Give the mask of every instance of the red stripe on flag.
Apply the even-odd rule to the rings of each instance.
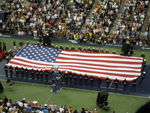
[[[113,69],[106,69],[100,68],[102,69],[89,67],[88,69],[98,70],[96,71],[101,70],[108,71],[121,72],[126,72],[137,73],[141,73],[138,71],[134,71],[130,70],[126,71],[127,70],[123,70],[119,69],[121,70]],[[68,67],[71,68],[69,67],[76,68],[82,68],[87,69],[87,67],[80,66],[76,66],[69,64],[71,65],[60,65],[60,67]]]
[[[45,64],[38,62],[38,64],[36,60],[36,62],[34,61],[30,61],[19,58],[12,58],[15,60],[24,62],[29,63],[31,63],[31,66],[33,64],[34,66],[34,64],[38,65],[42,65],[45,66],[45,65],[49,66],[49,64],[45,63],[47,64]],[[11,60],[10,62],[12,62]],[[50,64],[50,66],[51,66],[51,65]]]
[[[86,59],[74,58],[72,58],[58,57],[58,59],[64,60],[68,60],[69,61],[70,59],[70,63],[72,59],[73,60],[81,61],[79,60],[84,61],[97,62],[109,63],[113,63],[126,64],[132,64],[130,63],[135,64],[142,64],[142,62],[136,62],[122,61],[114,61],[104,60],[100,60],[88,59],[90,60]]]
[[[39,69],[43,68],[47,68],[49,67],[44,67],[36,66],[33,64],[27,64],[19,63],[11,61],[10,60],[9,64],[14,65],[22,66],[26,67],[35,68],[41,68]],[[48,65],[51,67],[53,65]],[[46,65],[41,65],[44,66],[48,66]]]
[[[105,54],[106,54],[106,53],[96,53],[95,55],[90,52],[90,53],[87,53],[92,55],[86,55],[86,54],[82,54],[81,56],[80,54],[77,53],[77,54],[69,54],[69,53],[67,54],[67,53],[61,53],[62,55],[78,56],[78,57],[93,57],[93,58],[116,58],[116,59],[133,59],[133,60],[141,60],[141,59],[144,59],[142,57],[127,57],[127,56],[119,56],[119,55],[110,54],[111,56],[106,56]],[[79,52],[79,53],[84,53],[84,52]],[[76,51],[72,51],[72,52],[76,52]],[[96,54],[99,54],[99,55],[96,55]],[[100,56],[102,54],[103,56]],[[107,53],[108,54],[108,53]],[[105,56],[104,56],[105,55]]]
[[[94,76],[94,74],[98,74],[101,75],[102,74],[110,76],[121,77],[129,77],[127,78],[139,77],[134,75],[120,74],[113,73],[103,72],[95,72],[87,70],[86,71],[78,69],[76,69],[72,68],[72,69],[68,69],[70,70],[81,72],[85,73],[84,72],[86,73],[84,74],[89,73],[92,73]],[[61,68],[63,69],[67,69],[69,68]],[[89,74],[87,74],[87,75],[88,75]]]
[[[141,67],[136,67],[122,66],[118,66],[104,65],[99,64],[95,64],[93,65],[99,67],[100,66],[104,67],[117,68],[127,68],[132,69],[130,68],[135,69],[141,69]],[[72,63],[63,61],[58,61],[54,62],[57,63],[62,64],[60,63],[70,64],[71,66]],[[78,64],[81,65],[79,64],[84,65],[82,64],[88,65],[92,65],[88,63],[84,63],[76,62],[78,63],[74,62],[73,63],[74,64]]]

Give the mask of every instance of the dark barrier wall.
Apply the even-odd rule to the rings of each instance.
[[[99,45],[97,44],[93,44],[79,43],[78,41],[74,40],[65,39],[51,38],[51,41],[54,42],[61,42],[74,43],[82,45],[93,46],[100,46],[101,48],[101,46],[116,47],[122,47],[122,44],[119,44],[107,43]],[[38,37],[28,36],[23,36],[12,34],[8,34],[6,35],[0,35],[0,36],[5,37],[17,38],[24,39],[30,39],[39,40],[39,38]],[[137,46],[135,44],[133,48],[135,49],[150,50],[150,47],[146,46]]]

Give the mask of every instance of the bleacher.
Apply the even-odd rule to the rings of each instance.
[[[116,38],[120,43],[123,39],[127,39],[133,41],[134,44],[141,46],[146,45],[144,44],[148,42],[144,42],[144,41],[140,34],[141,34],[142,27],[144,23],[145,18],[148,10],[149,1],[147,0],[138,0],[140,1],[136,0],[126,0],[124,4],[124,7],[121,15],[117,22],[116,26],[115,24],[115,29],[113,33],[115,39]]]
[[[38,37],[43,35],[43,33],[47,33],[52,32],[56,38],[63,38],[77,40],[81,42],[88,43],[96,44],[109,43],[122,43],[122,39],[128,39],[135,43],[134,44],[142,46],[144,45],[148,45],[147,41],[141,36],[142,28],[144,24],[147,13],[149,9],[149,0],[129,0],[131,1],[125,0],[126,1],[120,0],[111,0],[113,1],[105,0],[86,0],[88,1],[80,0],[58,0],[54,2],[53,0],[49,1],[30,0],[26,1],[14,2],[10,0],[5,0],[1,5],[3,10],[8,9],[13,11],[10,18],[7,21],[1,28],[1,33],[5,34],[6,33],[10,34],[27,35],[37,36]],[[13,4],[14,8],[9,8],[8,4]],[[145,28],[145,35],[150,33]],[[118,12],[122,10],[121,17]],[[121,7],[121,3],[123,3],[123,8]],[[29,5],[25,5],[27,1]],[[117,24],[113,23],[117,20]],[[146,36],[149,40],[149,35]],[[109,31],[113,28],[112,32]]]

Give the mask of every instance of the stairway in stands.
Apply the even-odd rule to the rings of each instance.
[[[146,36],[145,32],[147,32],[147,33],[149,32],[145,29],[149,26],[150,26],[150,1],[149,3],[148,10],[143,24],[141,32],[141,37],[142,37],[146,40],[149,45],[150,45],[150,35],[149,37],[147,36]],[[150,34],[150,33],[149,33],[149,34]]]
[[[124,4],[125,4],[124,0],[120,0],[120,6],[118,14],[115,20],[114,21],[114,22],[110,31],[110,36],[111,34],[115,28],[116,26],[117,21],[118,21],[121,16],[122,10],[123,12]]]

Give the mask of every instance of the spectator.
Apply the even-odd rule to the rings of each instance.
[[[29,104],[26,108],[27,113],[28,112],[31,112],[32,110],[31,104],[30,106]]]
[[[44,107],[43,111],[42,109],[43,113],[49,113],[49,110],[47,108],[47,104],[45,104]]]
[[[119,9],[120,1],[118,0],[114,0],[108,1],[110,0],[104,0],[100,1],[98,0],[98,2],[95,6],[95,7],[92,12],[91,18],[89,18],[86,20],[86,24],[82,31],[84,34],[84,39],[82,39],[86,42],[93,43],[104,43],[104,41],[108,42],[112,42],[112,41],[108,35],[109,32],[115,19],[117,16],[118,11]]]
[[[112,34],[113,38],[115,38],[120,42],[124,39],[133,40],[136,44],[137,45],[141,46],[144,45],[144,41],[142,37],[140,35],[140,31],[141,33],[142,26],[144,22],[146,13],[148,8],[149,1],[147,0],[139,0],[141,1],[135,0],[130,0],[125,2],[125,6],[123,10],[123,12],[120,19],[118,21],[115,27],[115,29]]]

